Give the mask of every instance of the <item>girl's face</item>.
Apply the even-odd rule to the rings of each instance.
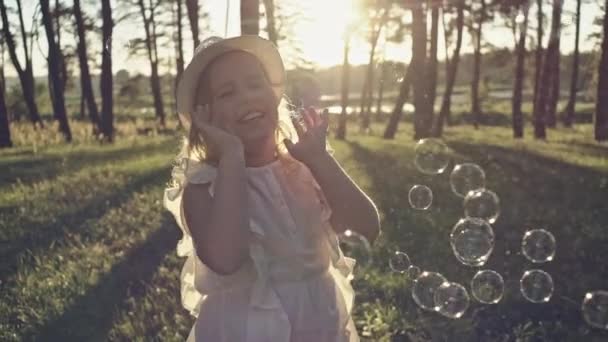
[[[202,87],[205,94],[198,94],[198,96],[205,96],[210,106],[212,124],[221,128],[239,137],[244,145],[245,149],[256,147],[268,147],[270,142],[274,142],[274,134],[278,124],[278,103],[272,88],[259,61],[253,56],[245,52],[236,51],[224,54],[209,65],[206,75],[207,79],[201,80],[206,85]]]

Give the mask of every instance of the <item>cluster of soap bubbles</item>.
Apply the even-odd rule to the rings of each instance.
[[[522,241],[522,253],[531,262],[537,264],[548,262],[552,260],[555,254],[556,242],[552,233],[544,229],[533,229],[525,232]],[[548,302],[552,297],[554,286],[552,278],[550,274],[540,269],[532,269],[524,272],[520,280],[520,291],[524,298],[529,301],[535,303],[541,303]]]
[[[464,265],[472,267],[483,267],[490,257],[494,249],[495,237],[492,225],[496,222],[500,215],[500,199],[496,193],[486,188],[486,174],[479,165],[472,163],[455,164],[449,176],[450,189],[457,196],[463,199],[463,217],[458,220],[450,232],[449,239],[453,253],[457,261]],[[446,317],[454,319],[462,317],[470,305],[471,298],[480,303],[490,305],[497,304],[502,300],[505,290],[505,282],[501,274],[491,269],[479,269],[469,283],[471,297],[463,284],[448,281],[441,273],[424,271],[412,263],[410,258],[404,251],[394,251],[389,255],[388,265],[393,272],[405,275],[412,279],[411,294],[414,302],[422,309],[439,313]],[[422,139],[416,144],[414,164],[419,171],[426,175],[440,175],[447,170],[450,159],[449,148],[439,139]],[[530,229],[524,233],[521,244],[521,251],[525,258],[536,265],[554,260],[556,249],[556,240],[552,233],[545,229]],[[530,303],[545,303],[551,299],[554,289],[553,279],[549,273],[537,268],[524,270],[519,282],[521,296]],[[590,325],[597,328],[608,329],[608,291],[590,291],[585,295],[581,307],[585,321]],[[371,260],[370,244],[360,235],[349,230],[339,236],[344,254],[356,258],[358,264],[368,265]],[[416,210],[428,210],[433,202],[433,192],[429,186],[421,184],[413,185],[408,194],[409,205]]]

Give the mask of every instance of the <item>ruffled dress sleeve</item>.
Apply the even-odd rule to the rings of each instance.
[[[198,316],[200,306],[206,295],[222,288],[223,279],[205,266],[196,255],[196,251],[193,244],[192,236],[187,226],[183,211],[182,196],[184,188],[187,183],[203,184],[210,183],[209,192],[213,196],[213,183],[216,176],[217,170],[211,166],[191,160],[184,160],[178,165],[174,166],[172,173],[173,183],[164,190],[163,205],[173,215],[178,226],[181,230],[183,235],[177,246],[177,255],[183,257],[187,257],[180,274],[181,296],[182,305],[194,316]]]

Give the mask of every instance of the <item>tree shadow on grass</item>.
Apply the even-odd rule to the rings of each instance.
[[[496,237],[496,243],[493,253],[484,268],[494,269],[503,275],[505,282],[505,296],[497,306],[483,306],[473,302],[466,317],[473,318],[473,335],[466,336],[479,340],[499,340],[500,336],[514,336],[530,333],[542,340],[565,340],[569,338],[600,339],[608,337],[605,332],[589,329],[582,320],[580,305],[587,290],[605,289],[608,276],[608,233],[605,228],[608,223],[605,189],[599,186],[607,175],[599,171],[524,151],[489,145],[451,142],[450,147],[462,158],[479,164],[486,172],[486,186],[497,193],[501,200],[501,215],[493,226]],[[386,213],[383,225],[384,237],[375,253],[381,255],[380,262],[386,261],[390,250],[399,249],[406,251],[414,263],[424,270],[439,271],[450,281],[456,281],[468,288],[472,277],[477,270],[457,263],[449,245],[449,232],[456,221],[463,216],[462,199],[450,193],[448,175],[426,176],[416,171],[412,162],[412,152],[405,147],[402,151],[378,151],[351,141],[353,156],[366,171],[372,181],[372,190],[379,206]],[[521,255],[521,241],[524,231],[534,228],[546,228],[556,236],[557,250],[555,260],[545,264],[532,264]],[[525,270],[539,267],[552,275],[555,287],[551,302],[544,304],[532,304],[524,300],[519,292],[519,279]],[[410,209],[407,200],[409,187],[417,183],[430,185],[435,195],[431,209],[423,212]],[[457,320],[446,325],[444,332],[452,332],[462,321]],[[402,313],[412,319],[411,308]],[[438,320],[446,320],[434,314]]]
[[[168,144],[164,140],[157,143],[149,143],[136,146],[125,146],[118,149],[113,148],[109,149],[100,148],[95,150],[89,150],[73,152],[66,152],[65,156],[60,155],[55,153],[30,156],[26,159],[19,158],[15,160],[0,160],[0,169],[3,170],[0,176],[0,189],[5,188],[19,180],[24,183],[30,183],[45,179],[51,179],[63,174],[68,174],[79,170],[86,167],[88,168],[124,160],[143,155],[148,155],[151,153],[158,153],[160,148],[169,151],[168,147],[176,145]]]
[[[25,339],[53,341],[105,341],[115,319],[114,315],[124,309],[127,304],[125,300],[128,295],[137,299],[143,297],[146,291],[145,286],[149,282],[166,255],[174,250],[180,235],[169,213],[164,212],[160,227],[153,231],[143,243],[130,250],[120,262],[113,266],[109,272],[100,278],[98,284],[81,297],[74,300],[73,304],[65,309],[61,316],[51,320],[42,326],[34,335]]]
[[[42,224],[23,224],[24,233],[19,237],[2,244],[0,251],[0,272],[3,281],[12,277],[17,271],[19,263],[28,264],[28,258],[48,248],[52,244],[64,240],[67,234],[73,233],[82,235],[86,235],[89,227],[85,224],[90,220],[101,218],[105,213],[113,207],[119,207],[131,198],[133,193],[139,191],[152,184],[162,184],[167,178],[167,169],[164,167],[148,170],[136,176],[128,183],[105,196],[96,197],[87,203],[83,203],[77,211],[56,215],[54,222]]]

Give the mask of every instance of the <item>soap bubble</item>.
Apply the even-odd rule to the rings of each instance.
[[[424,185],[414,185],[410,190],[408,196],[409,202],[412,208],[420,210],[426,210],[431,206],[432,202],[433,196],[432,192],[430,188]]]
[[[492,191],[483,189],[481,190],[474,190],[469,192],[466,196],[464,202],[465,217],[475,217],[483,219],[492,224],[496,221],[500,213],[499,197]]]
[[[392,271],[400,273],[405,273],[411,265],[410,258],[406,253],[400,251],[396,251],[392,253],[389,259],[389,266]]]
[[[448,166],[449,160],[448,147],[440,140],[432,138],[428,138],[419,140],[415,147],[415,157],[414,161],[415,165],[419,171],[425,174],[430,174],[430,175],[443,173]]]
[[[347,230],[342,233],[338,235],[340,246],[340,248],[345,256],[355,259],[357,261],[357,265],[364,266],[370,265],[372,261],[371,248],[370,244],[367,239],[363,236],[351,230]]]
[[[461,197],[465,197],[469,191],[478,190],[485,188],[485,173],[481,167],[475,164],[469,163],[463,163],[455,166],[450,175],[450,183],[452,191],[457,195]]]
[[[415,280],[415,279],[419,277],[421,273],[421,270],[418,266],[412,265],[408,268],[407,272],[409,279]]]
[[[597,328],[608,330],[608,291],[593,291],[587,293],[583,299],[582,310],[585,321],[590,325]]]
[[[434,298],[436,309],[439,313],[446,317],[454,319],[460,318],[464,314],[468,307],[470,302],[469,296],[465,288],[461,284],[450,282],[445,282],[437,288],[434,294]]]
[[[494,235],[492,227],[484,220],[477,218],[466,218],[461,220],[454,226],[450,235],[450,243],[454,253],[459,262],[469,266],[481,266],[485,264],[493,250],[494,246]]]
[[[436,309],[434,298],[435,291],[446,281],[445,277],[439,273],[424,271],[413,281],[412,290],[412,297],[417,305],[426,310],[435,311]]]
[[[555,254],[556,242],[555,237],[549,231],[542,229],[533,229],[535,230],[530,230],[525,233],[522,240],[522,252],[526,258],[535,263],[544,263],[553,260]]]
[[[552,295],[554,287],[552,277],[547,272],[537,269],[532,270],[528,270],[525,272],[520,280],[520,290],[525,299],[534,303],[541,303],[548,302]]]
[[[478,301],[485,304],[496,304],[501,300],[504,292],[504,280],[500,274],[492,270],[481,270],[476,273],[471,282],[471,292],[474,298]]]

